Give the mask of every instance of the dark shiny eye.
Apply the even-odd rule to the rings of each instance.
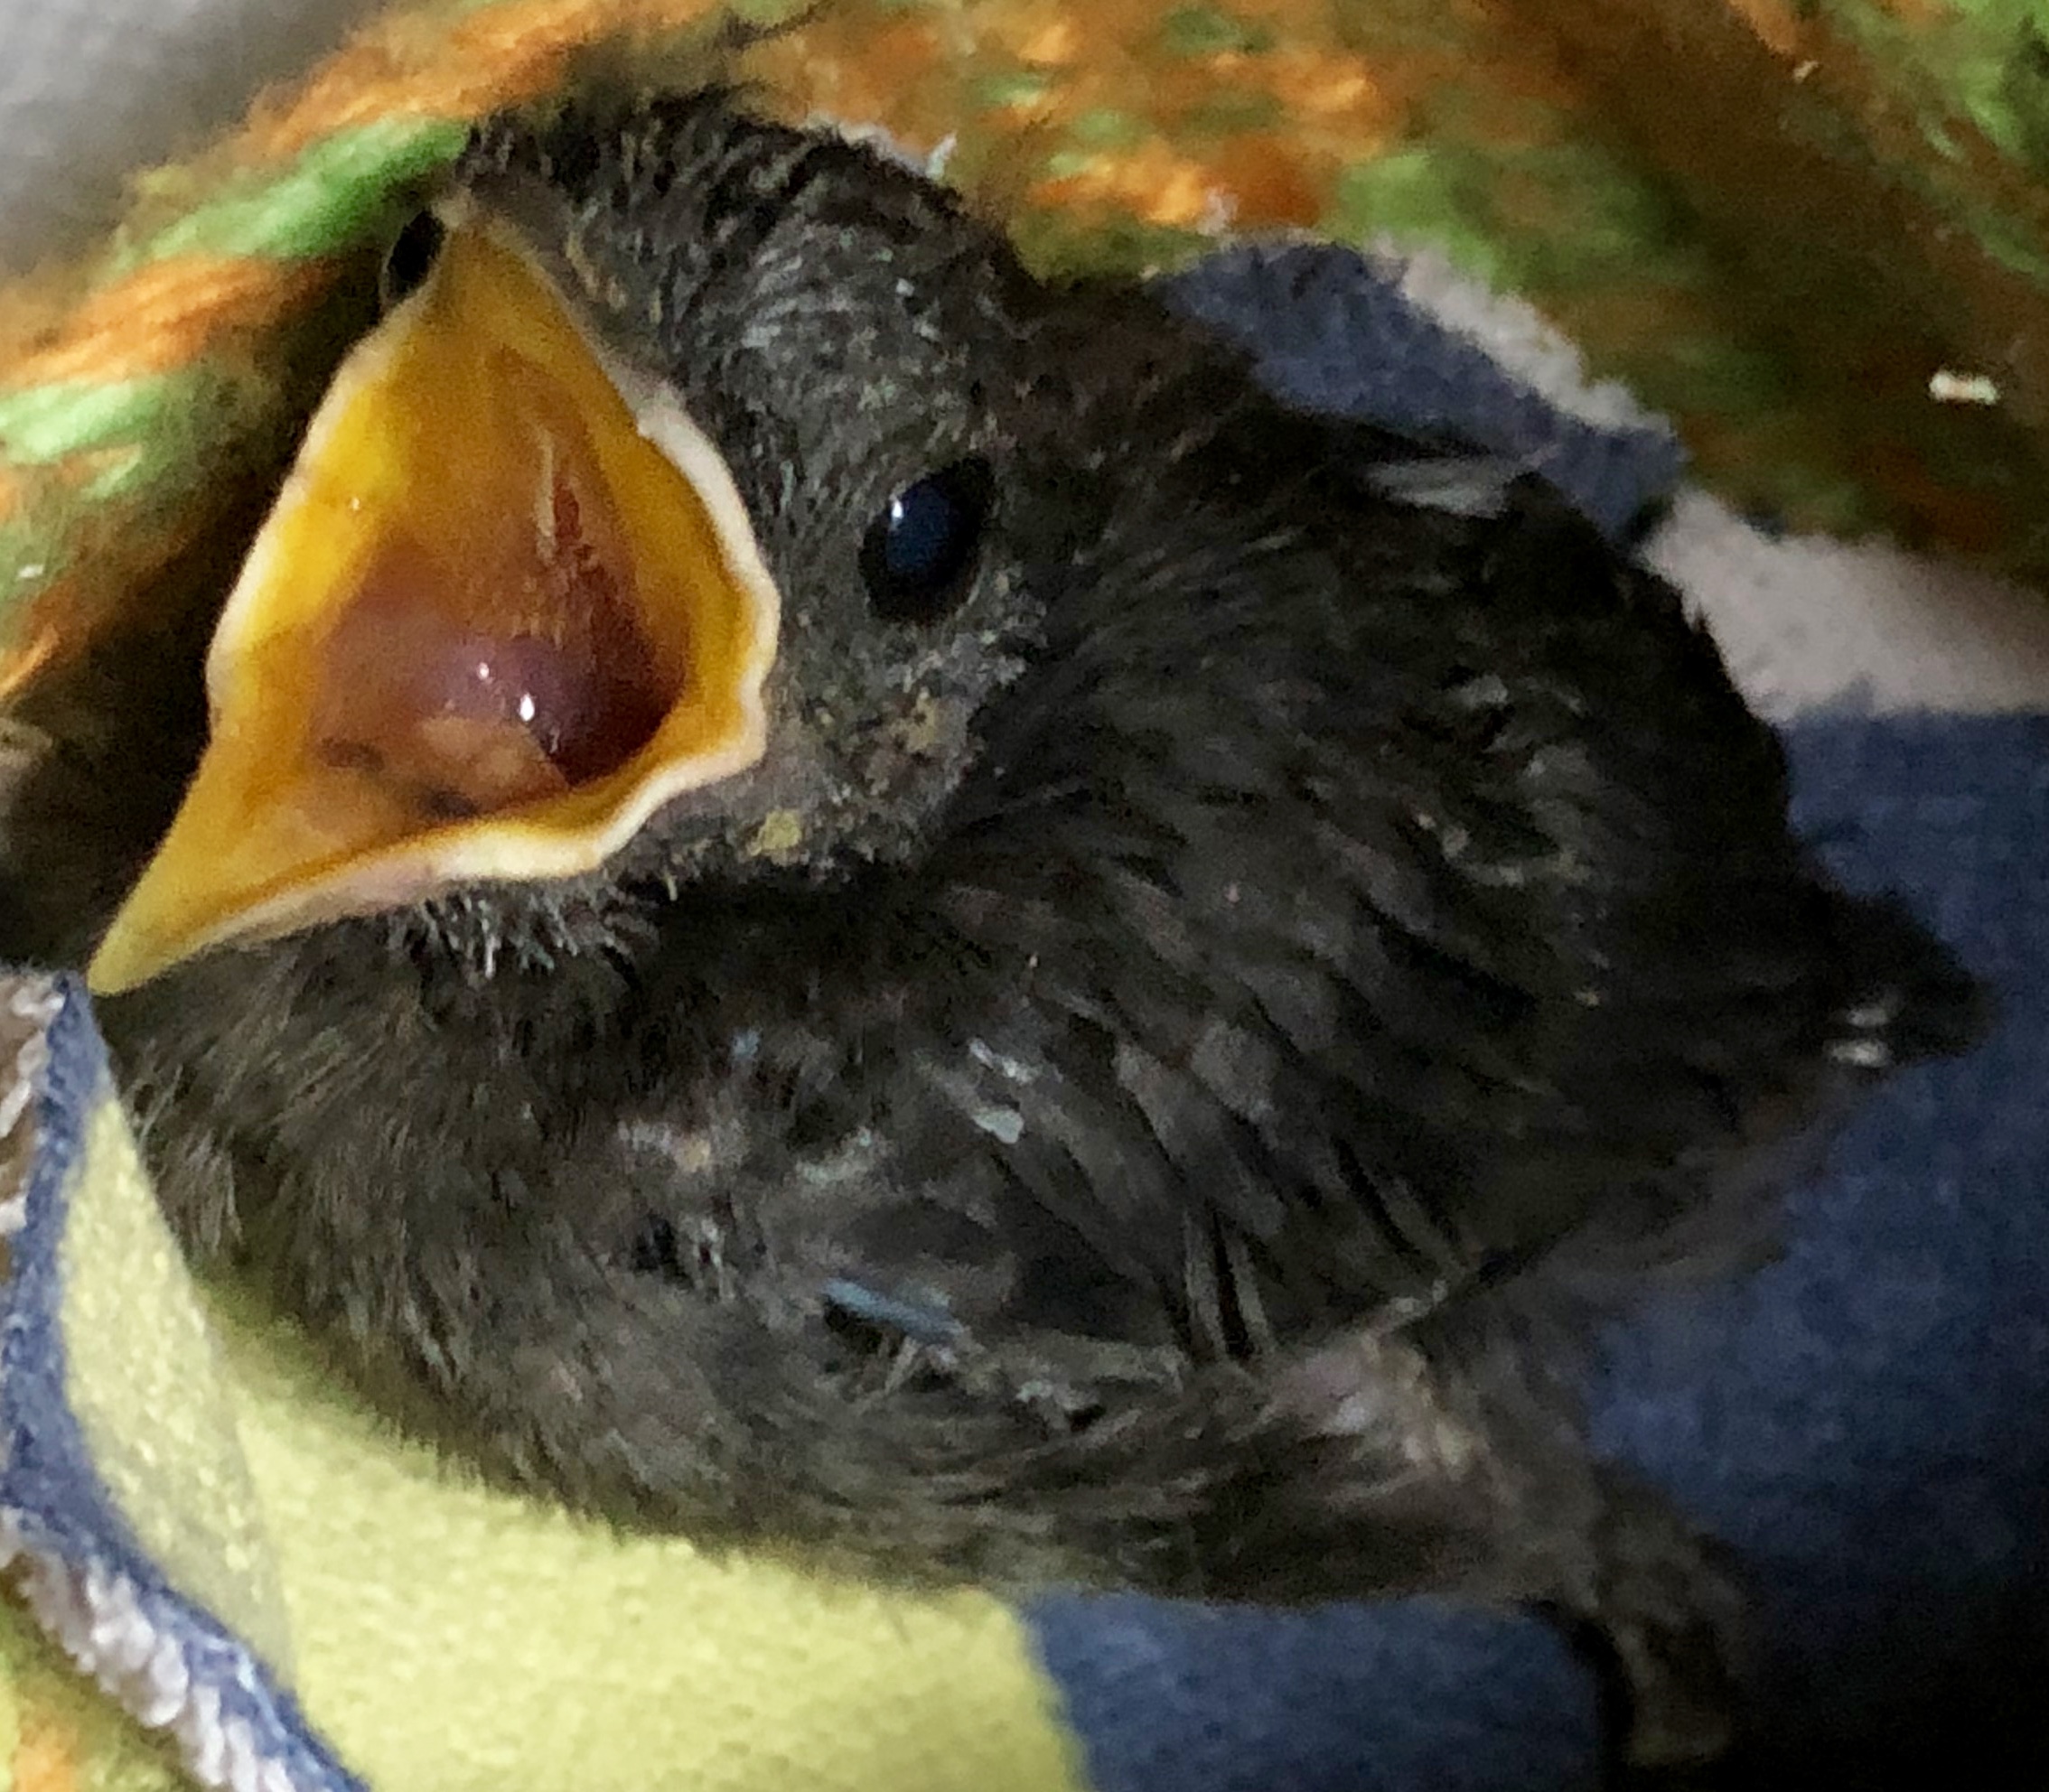
[[[972,579],[993,494],[993,479],[987,463],[978,457],[964,460],[922,478],[896,493],[871,523],[860,551],[860,568],[875,613],[890,621],[931,621],[944,614],[960,600]]]
[[[423,285],[439,253],[445,233],[444,227],[432,210],[423,210],[416,213],[397,234],[387,251],[380,275],[379,289],[382,302],[387,308],[396,305]]]

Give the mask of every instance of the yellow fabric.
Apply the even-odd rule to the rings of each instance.
[[[275,1567],[264,1540],[257,1499],[239,1450],[231,1400],[182,1259],[153,1199],[117,1103],[101,1100],[87,1123],[87,1176],[73,1191],[61,1255],[63,1294],[61,1319],[69,1400],[98,1471],[145,1550],[180,1591],[214,1612],[280,1673],[289,1666],[288,1629]]]
[[[1013,1615],[985,1595],[918,1600],[811,1578],[760,1559],[710,1560],[679,1543],[626,1537],[461,1480],[424,1450],[394,1441],[326,1382],[299,1340],[222,1302],[216,1303],[250,1463],[278,1551],[298,1653],[301,1696],[332,1740],[379,1787],[501,1788],[510,1783],[597,1792],[611,1787],[870,1792],[1050,1792],[1076,1786],[1043,1685]]]
[[[201,1591],[252,1635],[275,1629],[290,1652],[292,1686],[313,1724],[379,1792],[500,1792],[506,1787],[624,1792],[1080,1792],[1073,1750],[1015,1616],[986,1595],[916,1597],[809,1576],[765,1559],[709,1559],[680,1541],[631,1538],[476,1484],[383,1429],[325,1376],[305,1341],[233,1293],[195,1293],[168,1241],[112,1097],[103,1096],[88,1124],[89,1150],[73,1183],[64,1252],[69,1396],[133,1526],[182,1589]],[[61,1752],[74,1771],[24,1792],[154,1792],[162,1759],[109,1704],[95,1705],[79,1683],[60,1717],[79,1733]],[[53,1696],[37,1641],[13,1611],[0,1641],[23,1742],[7,1752],[18,1771],[32,1761],[25,1734]]]

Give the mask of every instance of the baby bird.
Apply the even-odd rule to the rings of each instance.
[[[1733,1597],[1707,1543],[1584,1443],[1570,1386],[1589,1328],[1653,1275],[1743,1260],[1769,1232],[1770,1195],[1857,1090],[1897,1063],[1969,1037],[1972,985],[1904,913],[1833,889],[1788,828],[1782,757],[1675,595],[1514,467],[1281,407],[1229,350],[1131,285],[1042,284],[953,197],[876,149],[763,120],[721,88],[655,96],[597,90],[487,126],[387,259],[384,317],[343,363],[213,630],[205,669],[131,655],[90,727],[61,726],[10,801],[0,948],[84,961],[169,1217],[192,1255],[257,1280],[397,1419],[509,1480],[623,1522],[788,1547],[905,1579],[1118,1586],[1220,1601],[1298,1601],[1429,1591],[1539,1605],[1603,1639],[1641,1762],[1709,1753],[1726,1735]]]

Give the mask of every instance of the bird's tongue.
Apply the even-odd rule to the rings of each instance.
[[[178,817],[103,942],[90,972],[96,988],[125,989],[201,947],[416,901],[454,882],[559,878],[594,868],[671,795],[733,773],[759,756],[765,733],[760,690],[773,652],[778,604],[725,464],[670,397],[641,388],[632,406],[547,283],[519,254],[481,230],[457,229],[428,278],[343,364],[223,614],[208,661],[213,735]]]

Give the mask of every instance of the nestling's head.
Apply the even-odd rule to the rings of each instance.
[[[698,878],[813,877],[909,855],[978,752],[972,719],[1040,646],[1074,549],[1100,525],[1132,429],[1093,445],[1077,425],[1108,372],[1141,394],[1203,354],[1111,295],[1052,307],[1002,240],[934,184],[871,148],[750,119],[720,90],[650,102],[599,100],[488,128],[388,252],[382,321],[343,363],[226,608],[207,663],[212,738],[177,820],[97,953],[92,981],[112,994],[191,957],[360,917],[431,916],[443,940],[571,939],[575,915],[613,913],[624,892]]]

